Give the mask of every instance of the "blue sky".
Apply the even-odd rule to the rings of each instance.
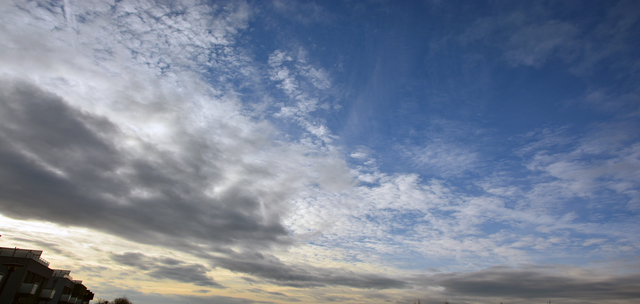
[[[635,1],[401,1],[7,1],[0,4],[0,205],[2,246],[41,249],[54,268],[69,268],[103,299],[127,294],[136,303],[289,303],[412,303],[420,298],[423,303],[480,303],[550,301],[573,303],[634,303],[640,298],[639,238],[640,184],[640,21],[640,6]]]

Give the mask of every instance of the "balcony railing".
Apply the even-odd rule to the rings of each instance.
[[[20,286],[19,293],[22,294],[26,294],[31,295],[35,294],[37,290],[39,285],[36,283],[22,283],[21,288]]]
[[[6,257],[25,258],[29,258],[47,267],[51,264],[49,262],[41,258],[42,250],[33,250],[13,248],[0,247],[0,256]]]
[[[74,280],[73,279],[70,275],[70,270],[68,270],[54,269],[53,276],[54,277],[66,278],[70,280]]]
[[[39,297],[40,298],[48,301],[49,300],[53,299],[53,298],[55,294],[55,290],[53,289],[43,289],[40,294]]]

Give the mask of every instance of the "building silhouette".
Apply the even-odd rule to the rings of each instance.
[[[73,280],[69,270],[58,270],[49,268],[49,262],[41,258],[42,251],[25,249],[0,247],[0,304],[88,304],[93,299],[94,294],[84,286],[80,280]]]

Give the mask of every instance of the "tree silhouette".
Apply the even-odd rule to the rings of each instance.
[[[127,298],[125,297],[122,297],[114,299],[113,304],[134,304]]]

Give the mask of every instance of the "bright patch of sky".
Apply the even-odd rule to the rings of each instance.
[[[14,1],[0,2],[0,212],[3,223],[1,246],[45,249],[44,257],[70,269],[101,297],[109,299],[126,293],[137,303],[344,302],[441,302],[445,300],[479,303],[558,299],[570,303],[635,303],[640,297],[640,215],[640,6],[637,1],[488,2],[480,1],[143,1]]]

